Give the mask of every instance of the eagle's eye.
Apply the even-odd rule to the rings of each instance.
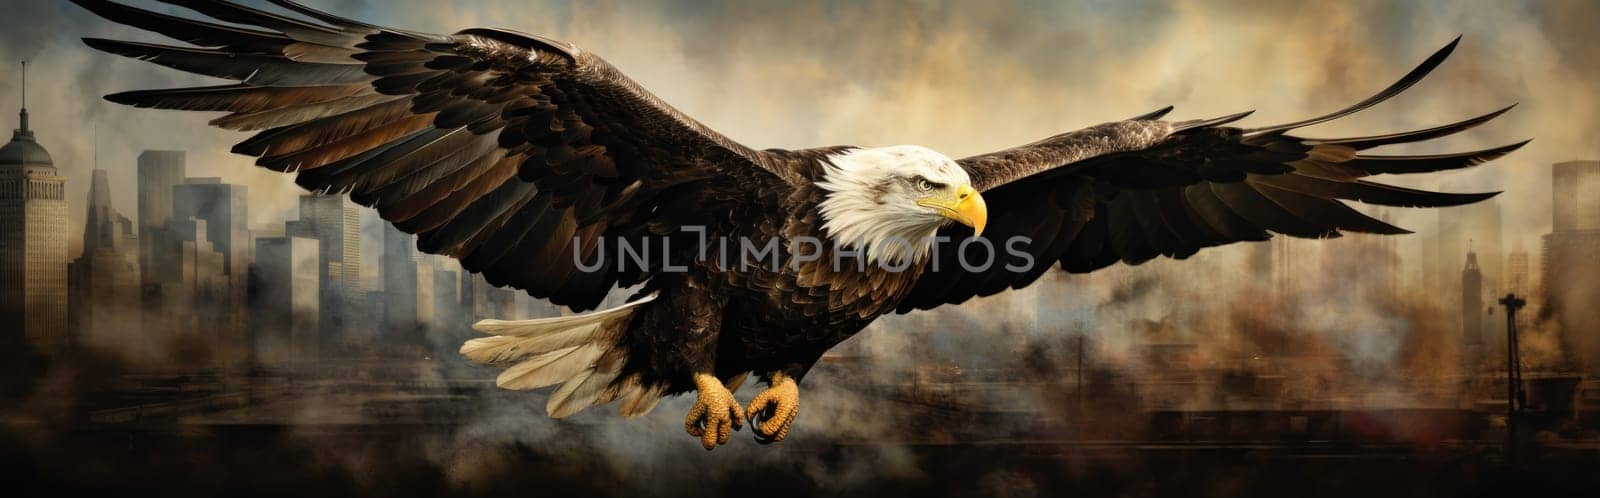
[[[933,183],[925,178],[918,177],[916,181],[916,185],[919,190],[925,192],[931,191],[934,187]]]

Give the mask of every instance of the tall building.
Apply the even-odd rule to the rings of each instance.
[[[517,319],[527,310],[525,306],[519,311],[516,295],[521,292],[510,288],[496,287],[487,282],[482,274],[469,274],[462,277],[462,311],[469,323],[485,319]],[[612,302],[609,295],[606,301],[599,309],[606,309],[622,304]]]
[[[428,324],[434,322],[434,267],[430,264],[432,260],[415,249],[415,236],[403,232],[386,222],[383,226],[383,252],[381,260],[381,270],[385,296],[383,323],[381,334],[386,344],[424,346],[423,335]]]
[[[1461,297],[1460,305],[1462,365],[1467,372],[1474,372],[1483,360],[1484,346],[1484,315],[1486,310],[1483,298],[1483,279],[1475,252],[1468,250],[1460,279]]]
[[[1509,293],[1513,293],[1520,297],[1527,298],[1534,289],[1531,280],[1531,270],[1529,254],[1519,241],[1507,255],[1505,269],[1506,273],[1504,289],[1494,291],[1490,296],[1489,306],[1496,306],[1500,298]],[[1505,359],[1505,348],[1507,344],[1507,336],[1503,317],[1489,316],[1489,337],[1485,338],[1487,358]],[[1532,313],[1522,313],[1517,316],[1518,330],[1531,330]]]
[[[525,292],[517,291],[519,296],[523,296],[528,298],[526,305],[525,318],[543,318],[561,316],[563,313],[563,308],[552,303],[547,299],[533,298]],[[1041,296],[1045,294],[1041,292]]]
[[[531,319],[557,316],[561,315],[560,307],[552,304],[546,299],[535,298],[524,290],[511,289],[515,297],[515,306],[514,313],[517,319]]]
[[[224,272],[224,255],[216,250],[207,236],[206,220],[189,218],[169,222],[166,235],[159,239],[160,245],[154,246],[152,267],[160,270],[142,289],[144,309],[145,333],[156,340],[183,339],[204,330],[216,332],[228,317],[229,279]]]
[[[1475,253],[1483,276],[1483,285],[1486,290],[1496,292],[1503,290],[1503,270],[1504,252],[1502,246],[1502,220],[1500,207],[1496,199],[1489,199],[1482,202],[1439,210],[1440,230],[1439,237],[1440,255],[1447,259],[1438,262],[1451,270],[1462,268],[1465,264],[1465,256],[1470,251]],[[1447,190],[1469,190],[1458,188],[1447,188]]]
[[[132,222],[113,207],[107,171],[95,168],[88,197],[82,254],[70,267],[71,318],[75,337],[93,345],[124,350],[148,351],[141,329],[141,284],[139,260],[139,241]]]
[[[1541,287],[1547,312],[1553,316],[1559,326],[1559,335],[1566,358],[1570,363],[1589,372],[1600,371],[1600,309],[1595,303],[1600,303],[1600,262],[1595,255],[1600,253],[1600,161],[1572,161],[1553,165],[1552,198],[1553,231],[1543,236],[1543,253]]]
[[[173,240],[179,242],[175,252],[180,260],[178,265],[180,277],[185,283],[192,283],[194,291],[204,296],[207,303],[219,304],[229,297],[228,292],[229,279],[225,271],[227,258],[225,253],[217,249],[217,244],[209,238],[213,231],[208,228],[209,223],[206,219],[190,218],[182,220],[175,220],[169,224],[174,234]]]
[[[137,158],[137,193],[139,256],[144,332],[152,341],[164,343],[171,338],[185,335],[192,331],[193,314],[183,311],[195,305],[192,290],[195,286],[193,280],[184,281],[184,261],[192,264],[195,250],[208,254],[212,250],[202,237],[199,241],[179,241],[173,228],[173,189],[182,183],[186,175],[186,152],[170,150],[145,150]],[[195,248],[197,242],[203,247]]]
[[[355,320],[360,320],[359,310],[365,309],[361,254],[361,214],[359,206],[341,194],[308,194],[301,196],[299,204],[299,220],[287,223],[285,232],[289,236],[316,239],[319,244],[319,292],[321,302],[319,313],[321,336],[325,344],[332,345],[349,339]]]
[[[206,237],[223,257],[223,274],[228,276],[229,285],[242,289],[244,274],[248,263],[249,243],[247,186],[223,183],[220,178],[189,178],[173,188],[173,218],[179,220],[196,219],[205,221]]]
[[[440,266],[433,269],[433,319],[429,326],[431,330],[448,331],[466,328],[465,319],[462,315],[459,296],[461,272],[454,268]]]
[[[1593,230],[1600,229],[1600,160],[1562,162],[1555,164],[1552,171],[1553,209],[1553,232],[1563,232]]]
[[[170,233],[168,225],[173,221],[173,188],[183,183],[186,173],[186,153],[182,151],[160,150],[145,150],[137,158],[137,192],[139,252],[143,283],[154,283],[159,275],[169,273],[172,269],[155,266],[157,248],[171,246],[166,239]]]
[[[219,273],[198,275],[202,282],[209,283],[213,277],[219,277],[222,286],[219,291],[205,295],[203,301],[213,318],[207,321],[204,329],[208,335],[221,340],[211,343],[218,348],[213,351],[221,361],[244,359],[240,356],[250,351],[243,335],[245,317],[244,306],[249,255],[254,251],[248,228],[247,186],[223,183],[220,178],[187,178],[184,183],[173,187],[173,221],[169,224],[184,241],[199,241],[199,234],[179,230],[179,224],[204,230],[203,238],[222,259]],[[189,221],[202,222],[193,225]]]
[[[1529,280],[1530,276],[1530,265],[1529,254],[1520,243],[1507,255],[1506,278],[1505,286],[1507,292],[1514,293],[1520,296],[1525,296],[1531,289]]]
[[[70,340],[68,331],[67,240],[67,203],[64,197],[65,178],[59,175],[47,150],[39,144],[30,125],[24,94],[19,126],[9,143],[0,148],[0,323],[5,324],[2,342],[24,341],[41,352],[55,352],[65,348]]]
[[[320,331],[320,292],[324,274],[320,245],[316,239],[288,236],[256,239],[255,260],[250,269],[248,300],[254,334],[254,354],[257,362],[274,364],[318,359],[323,343]]]

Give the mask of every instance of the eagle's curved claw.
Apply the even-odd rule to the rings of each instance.
[[[747,411],[755,438],[760,444],[768,444],[785,440],[798,413],[799,399],[798,387],[794,380],[780,373],[774,373],[770,378],[771,387],[758,394],[750,403]]]
[[[685,418],[685,429],[688,434],[701,439],[701,444],[707,451],[729,441],[732,431],[742,429],[744,414],[739,404],[730,391],[716,377],[705,374],[697,374],[694,380],[697,386],[697,400]]]

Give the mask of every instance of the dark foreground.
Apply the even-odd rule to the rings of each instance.
[[[1529,415],[1514,455],[1506,453],[1504,420],[1481,408],[1425,408],[1249,407],[1261,400],[1232,400],[1224,409],[1150,408],[1150,402],[1111,395],[1125,387],[942,381],[913,385],[847,386],[836,367],[832,379],[815,378],[792,440],[770,446],[756,445],[744,431],[728,446],[706,453],[680,427],[685,400],[667,401],[648,417],[625,422],[606,409],[555,422],[543,417],[543,394],[497,392],[488,380],[467,375],[389,371],[401,367],[352,364],[331,371],[122,377],[96,389],[65,381],[61,386],[79,390],[75,405],[52,406],[36,391],[0,425],[0,469],[31,496],[502,496],[984,496],[1406,496],[1600,496],[1600,445],[1590,411],[1553,420]]]
[[[746,465],[716,465],[714,475],[693,474],[696,461],[685,461],[639,469],[595,461],[583,455],[555,453],[527,444],[466,444],[440,450],[450,429],[430,426],[288,428],[283,426],[241,425],[198,429],[80,431],[39,440],[14,433],[6,434],[3,464],[10,482],[22,483],[27,495],[174,496],[714,496],[726,495],[795,496],[822,494],[977,496],[1595,496],[1600,487],[1600,460],[1594,448],[1542,447],[1524,465],[1506,466],[1493,449],[1469,443],[1422,450],[1394,445],[1029,442],[1005,442],[895,445],[895,470],[880,476],[844,475],[871,470],[885,454],[880,444],[811,444],[801,441],[764,451],[787,453],[783,459],[764,458]],[[487,466],[471,477],[440,465],[437,453]],[[712,462],[722,456],[714,453],[698,457]]]

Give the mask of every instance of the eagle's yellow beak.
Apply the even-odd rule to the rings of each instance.
[[[969,185],[961,185],[952,196],[927,199],[917,202],[921,205],[938,209],[943,216],[973,228],[974,236],[981,235],[987,222],[987,209],[985,201],[977,191]]]

